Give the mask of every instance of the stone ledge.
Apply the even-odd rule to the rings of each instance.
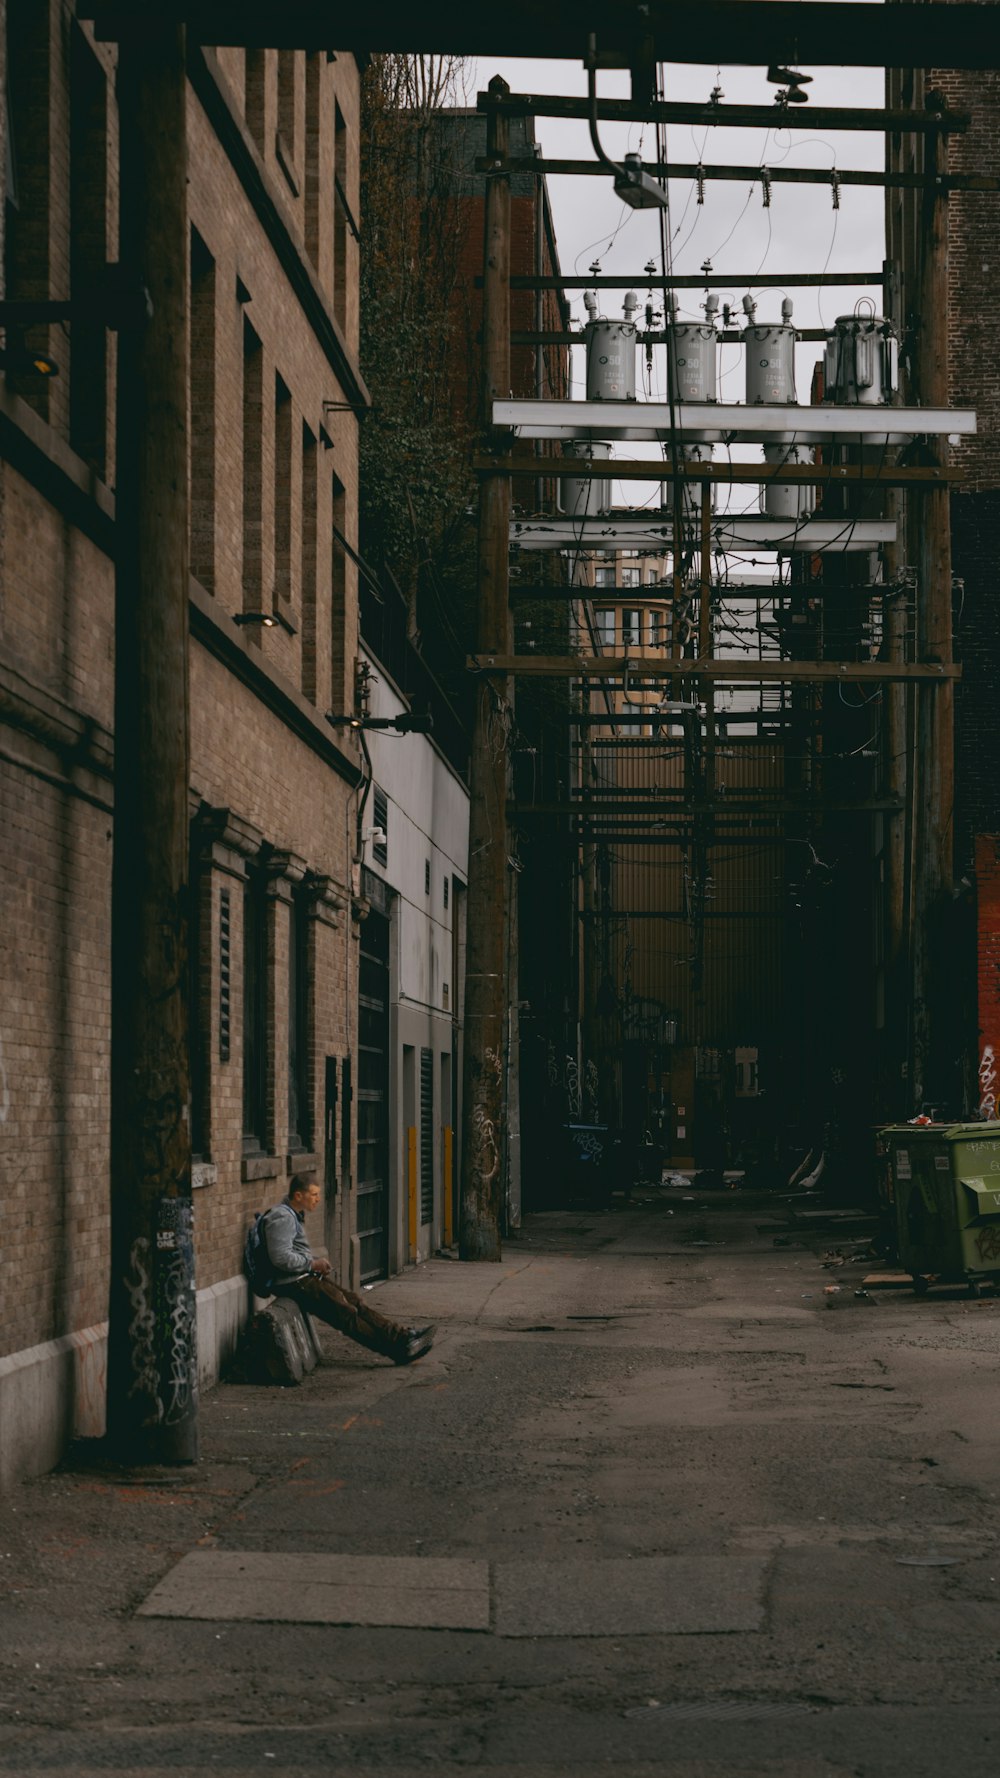
[[[243,1157],[241,1165],[241,1178],[244,1183],[258,1180],[278,1177],[282,1171],[282,1164],[280,1158],[274,1155],[249,1155]]]

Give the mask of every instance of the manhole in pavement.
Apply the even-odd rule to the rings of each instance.
[[[700,1720],[725,1721],[771,1719],[812,1714],[817,1707],[796,1701],[749,1701],[732,1700],[715,1702],[711,1701],[679,1702],[661,1705],[650,1704],[625,1710],[623,1714],[627,1719],[660,1716],[673,1721],[684,1720]]]

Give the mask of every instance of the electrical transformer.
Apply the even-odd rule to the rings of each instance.
[[[793,405],[796,401],[795,378],[795,353],[796,331],[791,322],[793,303],[786,297],[782,303],[780,324],[756,325],[756,306],[749,295],[743,298],[743,307],[749,321],[743,333],[745,356],[746,400],[748,405]],[[811,517],[815,502],[813,487],[769,481],[762,490],[761,509],[768,517],[788,520],[793,527]],[[765,461],[770,468],[811,462],[809,450],[794,444],[794,433],[777,436],[763,447]]]
[[[587,380],[586,396],[588,401],[607,400],[636,400],[635,362],[637,330],[633,317],[638,306],[638,297],[631,291],[627,293],[623,303],[624,319],[616,322],[597,315],[598,303],[596,294],[588,291],[584,295],[584,301],[589,317],[584,329],[586,344]]]
[[[801,523],[812,517],[815,504],[815,490],[812,485],[768,483],[763,492],[762,510],[770,517],[788,519],[794,523]],[[810,450],[803,446],[779,443],[763,445],[763,452],[766,464],[772,468],[795,464],[809,464],[812,460]]]
[[[827,340],[824,355],[824,400],[837,405],[890,405],[898,388],[898,344],[891,323],[872,311],[838,316]]]
[[[605,515],[610,509],[611,481],[605,478],[575,477],[562,479],[560,494],[561,509],[569,517],[580,520]],[[563,442],[563,457],[606,460],[611,458],[611,446],[609,442],[578,439]]]
[[[796,331],[790,323],[793,310],[792,302],[787,298],[782,301],[782,323],[758,326],[755,322],[756,306],[750,296],[745,296],[742,303],[749,322],[742,335],[745,351],[746,397],[747,405],[774,404],[788,405],[796,402],[794,353]]]
[[[673,346],[674,396],[679,401],[697,403],[715,402],[717,398],[717,337],[714,323],[719,304],[718,296],[709,296],[705,304],[706,322],[678,322],[675,317],[675,302],[671,303],[671,329]]]

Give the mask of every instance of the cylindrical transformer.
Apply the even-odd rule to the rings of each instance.
[[[802,484],[786,484],[768,481],[761,490],[761,510],[769,517],[787,519],[794,524],[801,523],[812,517],[815,505],[815,488]],[[763,452],[766,464],[772,469],[786,465],[811,463],[811,456],[808,447],[778,443],[764,445]]]
[[[890,322],[873,312],[838,316],[828,337],[824,355],[824,400],[839,405],[891,405],[898,386],[898,344]]]
[[[636,400],[635,362],[637,331],[635,324],[629,319],[619,321],[593,317],[585,326],[587,373],[587,400]]]
[[[683,482],[684,498],[684,513],[686,521],[693,528],[701,517],[703,484],[700,480],[685,477]],[[683,445],[680,450],[681,459],[687,464],[710,467],[712,460],[712,445],[708,442]],[[661,509],[665,512],[674,512],[674,483],[668,480],[661,483]]]
[[[790,325],[777,324],[769,326],[748,326],[743,333],[745,352],[746,400],[748,405],[773,404],[794,404],[796,400],[794,353],[796,330]]]
[[[604,515],[610,510],[611,480],[606,478],[562,478],[560,486],[560,503],[562,511],[569,517],[580,520]],[[610,442],[579,440],[564,441],[563,456],[608,460],[612,454]]]
[[[716,367],[717,337],[714,326],[697,323],[677,323],[673,329],[674,394],[677,401],[697,403],[715,402],[717,396],[717,371]]]

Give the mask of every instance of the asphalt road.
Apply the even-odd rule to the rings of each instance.
[[[664,1774],[674,1778],[813,1778],[813,1774],[995,1778],[1000,1766],[1000,1423],[996,1409],[1000,1299],[888,1289],[861,1298],[865,1224],[824,1221],[815,1204],[673,1188],[609,1214],[550,1213],[530,1219],[499,1267],[440,1259],[377,1288],[374,1301],[398,1318],[439,1322],[433,1354],[402,1372],[323,1330],[327,1363],[295,1391],[225,1384],[202,1402],[202,1462],[193,1470],[119,1473],[93,1452],[0,1500],[0,1772],[71,1778],[114,1772],[141,1778],[300,1772],[387,1778],[570,1778]],[[847,1263],[821,1263],[837,1247]]]

